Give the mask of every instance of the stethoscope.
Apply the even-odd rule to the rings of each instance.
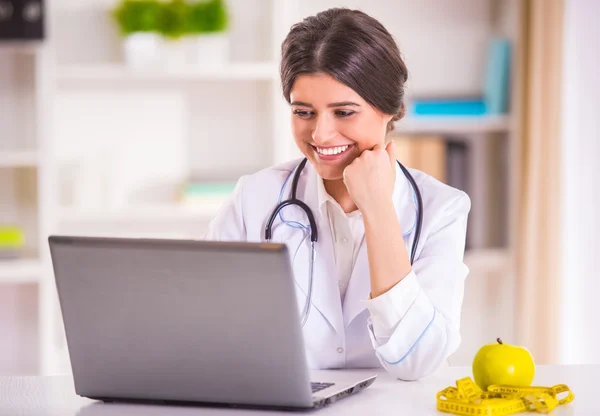
[[[301,208],[305,213],[308,218],[309,222],[311,252],[309,262],[309,276],[308,293],[301,317],[301,327],[304,327],[309,315],[311,305],[313,276],[315,255],[315,247],[318,236],[318,232],[315,218],[309,206],[305,203],[297,198],[296,193],[300,175],[307,162],[305,157],[297,167],[293,179],[291,193],[291,197],[281,202],[275,207],[268,220],[265,229],[265,241],[270,242],[272,238],[272,226],[277,216],[284,207],[292,205],[295,205]],[[413,177],[407,169],[398,161],[398,164],[414,191],[417,204],[417,216],[415,234],[411,250],[410,261],[411,265],[413,264],[421,231],[423,219],[423,204],[421,194]]]

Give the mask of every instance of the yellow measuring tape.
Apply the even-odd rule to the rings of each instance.
[[[458,415],[499,416],[509,415],[522,412],[533,411],[540,413],[549,413],[557,406],[573,401],[574,395],[568,386],[561,384],[551,387],[521,387],[497,385],[489,386],[487,392],[482,391],[469,376],[456,382],[457,387],[449,387],[437,393],[437,410]],[[562,399],[557,396],[567,393]]]

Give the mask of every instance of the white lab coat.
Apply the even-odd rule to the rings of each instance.
[[[379,339],[375,336],[369,309],[364,305],[370,294],[370,281],[366,242],[360,247],[343,303],[336,278],[332,238],[328,220],[320,215],[317,202],[317,173],[308,162],[299,179],[297,196],[309,206],[314,213],[319,232],[315,258],[313,289],[313,304],[309,318],[303,330],[308,362],[311,369],[384,367],[388,372],[403,380],[415,380],[433,373],[460,344],[459,325],[465,278],[469,271],[463,262],[467,216],[470,209],[470,200],[465,193],[448,186],[417,170],[410,170],[421,192],[424,206],[424,220],[412,273],[394,287],[396,301],[392,325],[395,329],[389,338]],[[225,203],[210,224],[206,239],[221,240],[263,241],[266,221],[277,204],[285,181],[289,179],[282,199],[289,199],[293,174],[289,175],[301,160],[295,160],[240,178],[231,199]],[[283,224],[278,217],[273,226],[273,242],[282,242],[288,245],[297,287],[298,311],[302,310],[307,294],[310,247],[303,230]],[[409,254],[412,245],[416,212],[413,191],[403,173],[397,168],[394,203],[401,226],[406,234],[405,245]],[[308,224],[307,218],[298,207],[288,207],[283,210],[285,220]]]

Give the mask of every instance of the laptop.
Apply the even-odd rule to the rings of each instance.
[[[246,407],[291,408],[318,408],[360,391],[375,382],[376,372],[341,370],[311,372],[308,368],[290,259],[285,244],[93,237],[49,236],[49,244],[76,392],[80,396],[103,401],[206,404]]]

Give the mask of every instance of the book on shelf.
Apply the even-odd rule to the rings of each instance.
[[[511,45],[508,39],[500,37],[495,37],[490,40],[487,53],[486,73],[484,79],[484,97],[486,109],[488,114],[504,114],[508,112],[508,101],[510,77],[511,51]]]
[[[5,259],[13,259],[18,257],[25,244],[25,238],[23,230],[19,227],[10,225],[0,225],[0,260]]]
[[[470,177],[472,173],[469,168],[471,155],[468,142],[448,138],[441,136],[434,136],[394,134],[392,137],[396,144],[396,157],[405,167],[417,169],[428,174],[446,184],[470,194]],[[469,236],[467,234],[467,247],[470,247]]]
[[[416,136],[411,135],[395,134],[392,137],[395,142],[396,148],[396,158],[406,167],[420,170],[430,175],[443,182],[446,182],[446,146],[444,138],[440,136]]]
[[[396,144],[396,158],[407,167],[417,169],[432,176],[442,182],[468,193],[469,187],[469,151],[468,144],[464,141],[448,139],[442,136],[409,135],[397,134],[392,136]]]
[[[453,187],[463,191],[469,194],[469,150],[468,145],[466,142],[455,140],[448,140],[446,144],[447,158],[446,174],[447,178],[447,184]]]
[[[179,198],[179,202],[183,205],[189,206],[200,205],[205,205],[209,204],[213,205],[222,203],[233,193],[236,183],[235,181],[208,181],[204,182],[200,181],[189,181],[182,186]]]
[[[449,185],[464,192],[471,197],[470,178],[471,172],[469,168],[470,164],[470,155],[468,143],[464,141],[454,140],[447,140],[447,169],[446,171]],[[465,249],[470,249],[472,246],[471,242],[473,229],[470,225],[472,224],[472,214],[468,218],[466,241],[465,244]]]

